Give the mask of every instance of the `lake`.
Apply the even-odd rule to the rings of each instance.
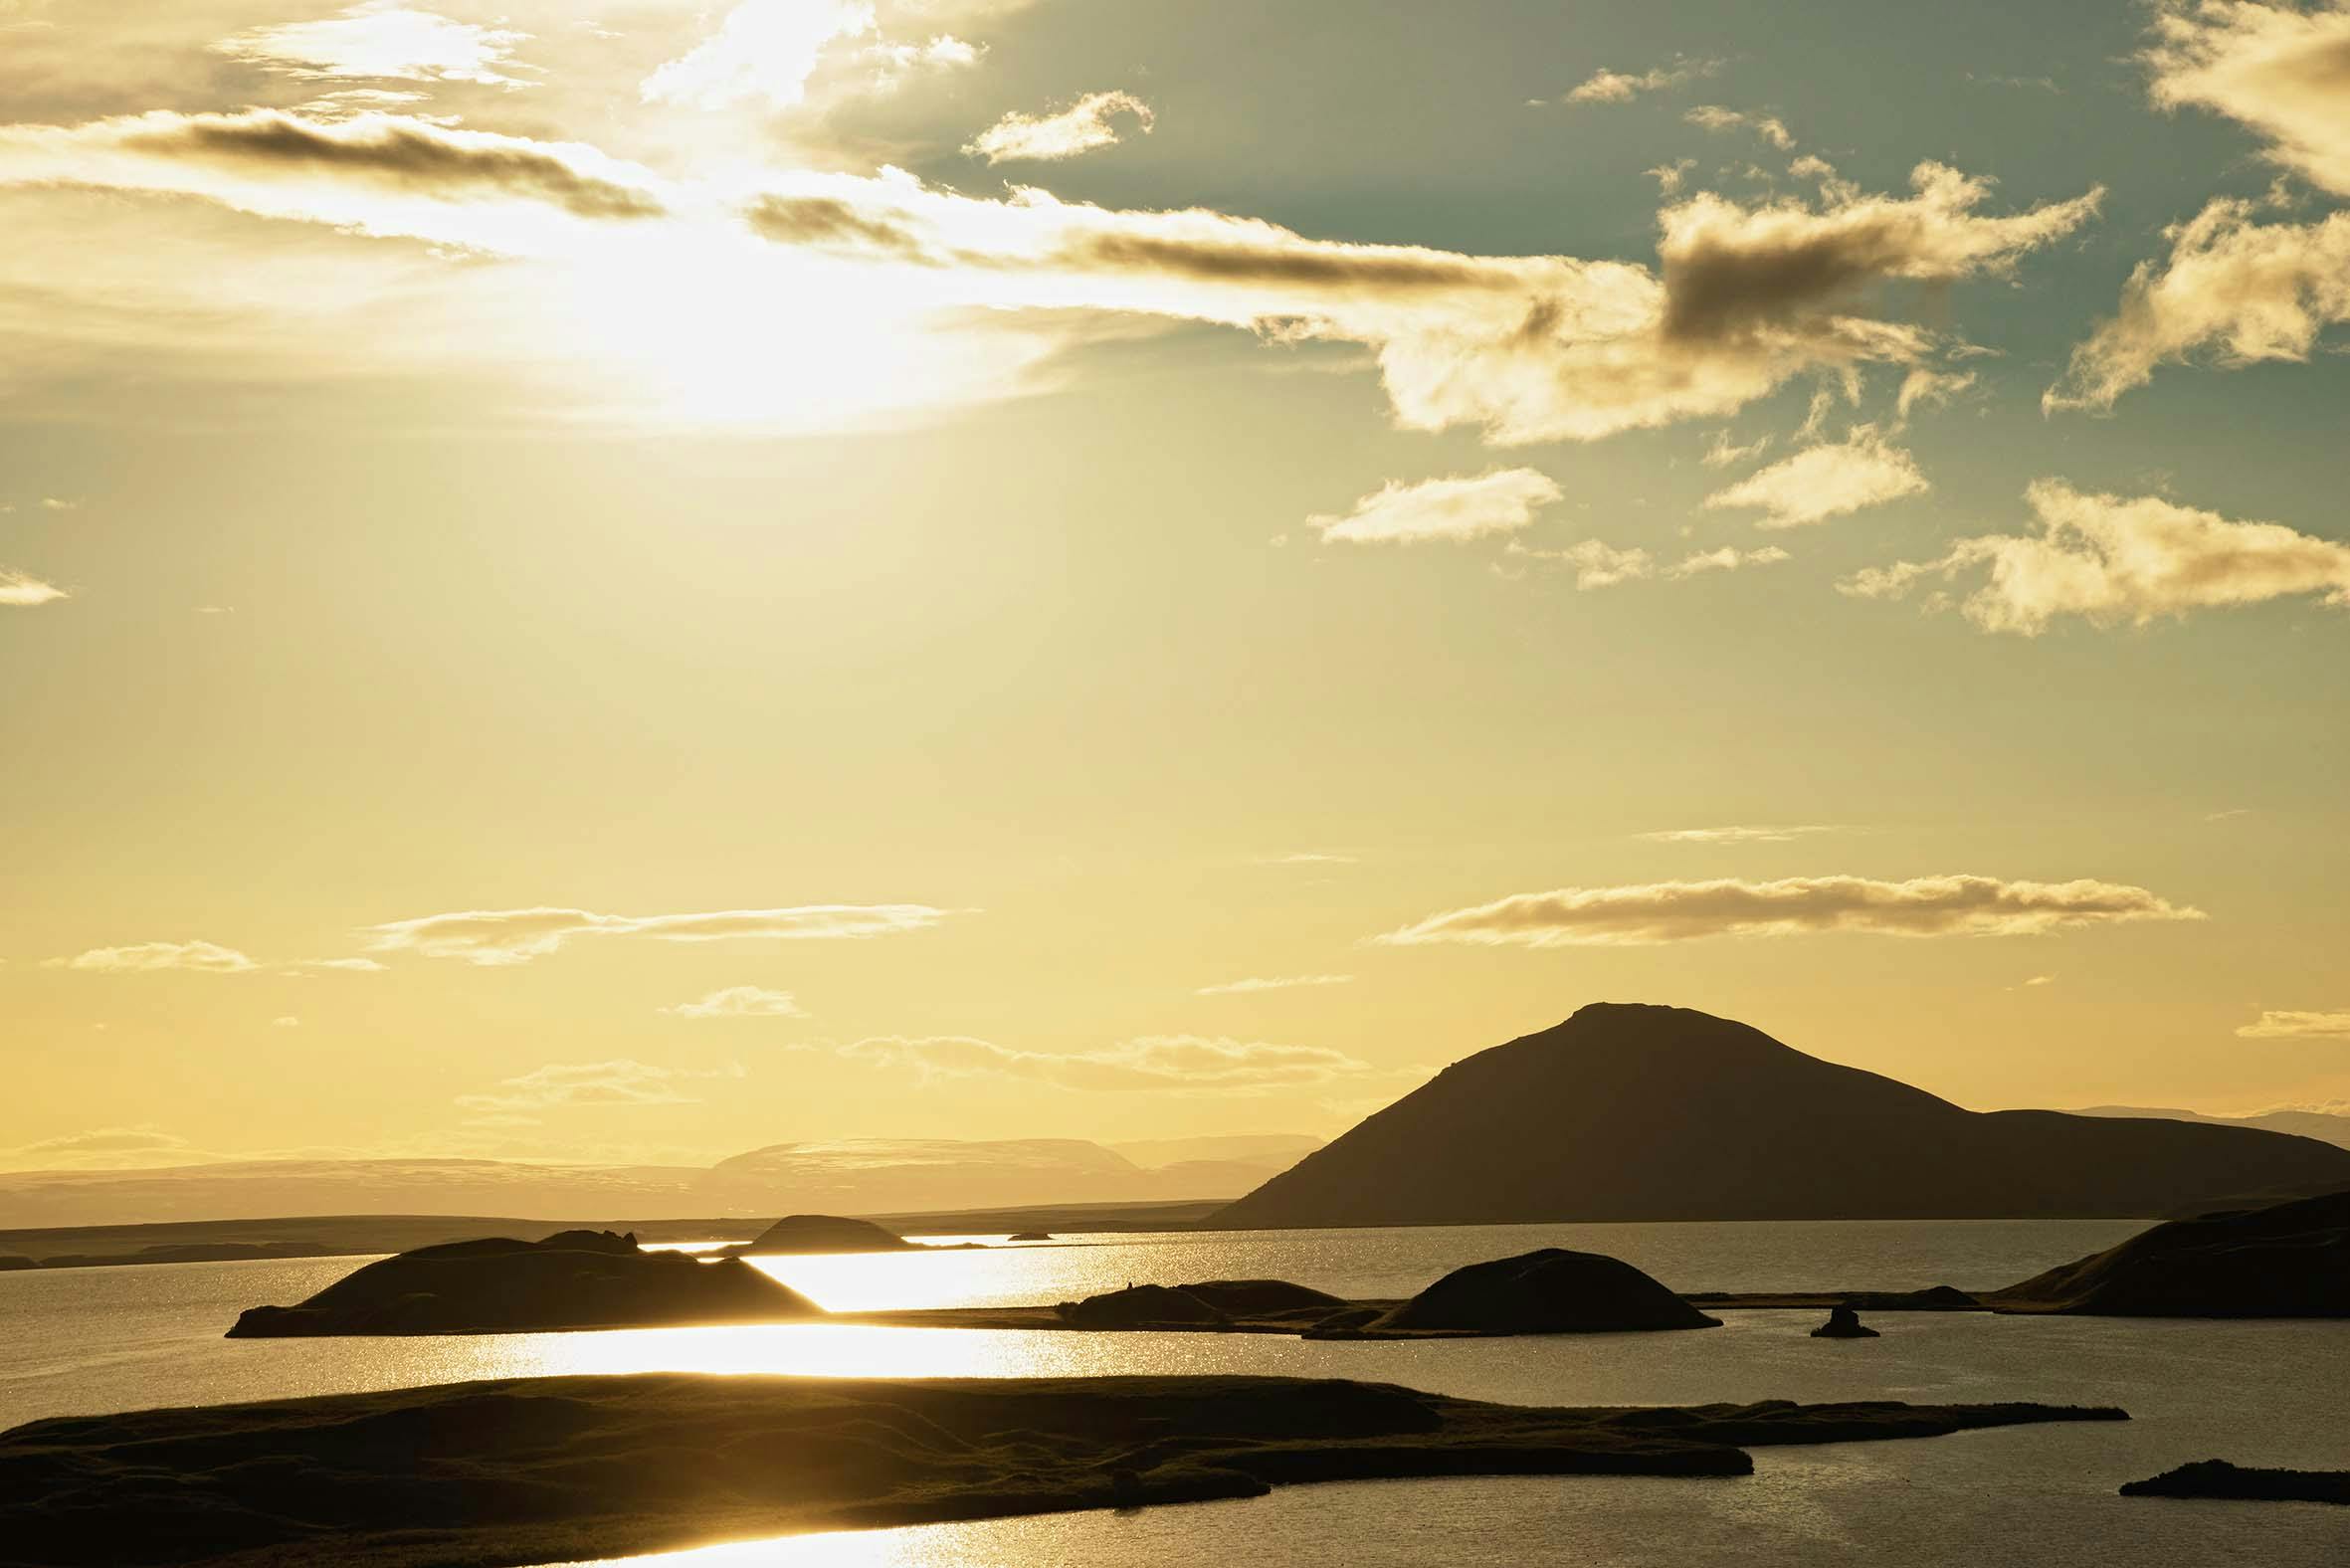
[[[328,1258],[0,1274],[0,1427],[46,1416],[522,1375],[670,1370],[859,1376],[1002,1376],[1216,1372],[1348,1376],[1520,1404],[1674,1404],[1769,1399],[2034,1400],[2124,1405],[2132,1424],[2026,1428],[1909,1442],[1756,1451],[1757,1474],[1744,1479],[1469,1478],[1295,1487],[1246,1501],[789,1538],[636,1560],[640,1565],[957,1568],[1009,1563],[1222,1565],[1234,1562],[1717,1564],[1772,1562],[1931,1565],[2038,1563],[2338,1565],[2350,1555],[2350,1509],[2122,1499],[2116,1485],[2197,1458],[2325,1469],[2350,1464],[2350,1323],[2166,1321],[1883,1313],[1877,1341],[1813,1341],[1814,1312],[1737,1312],[1705,1333],[1334,1344],[1266,1336],[1024,1333],[816,1324],[481,1337],[230,1341],[219,1336],[244,1306],[296,1301],[365,1261]],[[1135,1282],[1273,1275],[1351,1296],[1405,1295],[1461,1265],[1553,1244],[1610,1253],[1684,1290],[2002,1285],[2133,1234],[2139,1223],[2062,1221],[1563,1226],[1076,1237],[984,1251],[764,1260],[769,1271],[834,1310],[1052,1301]]]

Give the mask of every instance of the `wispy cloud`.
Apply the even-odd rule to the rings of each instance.
[[[704,1072],[671,1070],[627,1058],[600,1062],[552,1064],[499,1081],[492,1090],[458,1096],[455,1103],[471,1110],[505,1113],[588,1105],[644,1105],[695,1103],[702,1096],[685,1091],[688,1083],[715,1078],[738,1078],[744,1076],[740,1067]]]
[[[1706,497],[1707,508],[1756,508],[1763,512],[1756,525],[1779,530],[1811,524],[1927,490],[1929,485],[1908,453],[1885,442],[1870,425],[1857,426],[1843,442],[1814,445]]]
[[[153,942],[89,950],[73,957],[49,960],[47,966],[88,972],[122,973],[181,971],[220,974],[253,972],[262,967],[242,952],[209,941],[198,940],[186,942]]]
[[[1260,858],[1256,864],[1272,866],[1310,866],[1358,864],[1358,857],[1342,854],[1314,852],[1295,852],[1279,855]]]
[[[715,110],[754,100],[773,110],[794,107],[805,98],[809,81],[826,51],[838,40],[866,35],[875,29],[875,10],[860,0],[742,0],[725,14],[716,29],[690,51],[662,65],[641,83],[641,97],[646,100]]]
[[[0,568],[0,607],[33,608],[57,602],[71,597],[67,592],[45,581],[17,571]]]
[[[1795,138],[1784,122],[1774,116],[1760,115],[1731,109],[1721,105],[1707,104],[1691,108],[1682,117],[1689,123],[1710,131],[1725,131],[1747,127],[1779,150],[1789,150],[1795,145]]]
[[[1761,843],[1786,843],[1809,837],[1850,831],[1838,825],[1802,825],[1784,826],[1732,825],[1645,832],[1634,837],[1650,842],[1711,845]]]
[[[2156,496],[2126,497],[2082,492],[2057,480],[2042,480],[2029,487],[2026,497],[2041,526],[2035,535],[1992,535],[1960,540],[1939,558],[1864,569],[1837,584],[1842,592],[1863,598],[1902,598],[1922,582],[1985,567],[1989,579],[1960,606],[1966,617],[1984,631],[2036,636],[2060,617],[2077,616],[2095,625],[2141,624],[2199,609],[2244,606],[2282,598],[2316,596],[2332,607],[2350,607],[2350,544],[2315,537],[2271,521],[2236,521]]]
[[[863,939],[923,929],[938,923],[948,911],[920,904],[877,905],[823,905],[634,916],[597,913],[577,908],[543,907],[437,914],[368,927],[361,932],[372,952],[407,952],[486,965],[519,964],[555,951],[578,937],[638,936],[668,941]]]
[[[1588,539],[1562,548],[1538,549],[1511,543],[1505,553],[1514,560],[1572,569],[1577,591],[1591,591],[1654,578],[1680,580],[1699,575],[1783,562],[1791,558],[1788,551],[1772,546],[1743,551],[1731,546],[1692,553],[1669,565],[1662,565],[1646,547],[1616,547],[1597,539]]]
[[[513,50],[530,36],[508,28],[464,23],[408,6],[403,0],[366,0],[331,17],[255,28],[212,44],[213,52],[297,80],[395,80],[463,83],[513,88],[528,85],[525,79],[507,74]]]
[[[1069,1089],[1096,1091],[1159,1090],[1210,1093],[1252,1093],[1316,1086],[1369,1071],[1366,1065],[1339,1052],[1323,1049],[1183,1036],[1134,1039],[1096,1052],[1060,1054],[1016,1050],[965,1037],[873,1038],[840,1048],[840,1055],[881,1067],[910,1070],[926,1080],[989,1077],[1034,1080]]]
[[[2257,0],[2164,0],[2154,19],[2155,41],[2142,57],[2151,70],[2150,91],[2154,102],[2167,108],[2200,107],[2231,117],[2267,138],[2269,158],[2336,195],[2350,195],[2350,5],[2340,0],[2316,0],[2311,6],[2261,3]]]
[[[165,1166],[198,1163],[215,1157],[193,1146],[187,1139],[148,1124],[132,1126],[106,1126],[45,1139],[0,1152],[0,1160],[10,1169],[105,1169]]]
[[[2158,367],[2207,355],[2221,368],[2308,360],[2325,328],[2350,320],[2350,212],[2304,225],[2256,222],[2257,203],[2220,198],[2194,218],[2164,231],[2172,249],[2163,264],[2140,263],[2124,286],[2118,310],[2072,350],[2065,374],[2042,397],[2045,410],[2110,410],[2120,397],[2150,381]]]
[[[1355,976],[1339,974],[1310,974],[1304,975],[1243,979],[1200,987],[1194,994],[1201,996],[1252,994],[1293,989],[1323,987],[1352,983]]]
[[[1602,68],[1564,95],[1564,101],[1571,103],[1616,103],[1630,101],[1641,95],[1682,85],[1694,79],[1711,76],[1718,72],[1722,63],[1717,60],[1678,61],[1668,67],[1656,67],[1635,75]]]
[[[692,1019],[739,1018],[744,1017],[797,1018],[806,1016],[791,993],[749,985],[741,985],[711,991],[696,1001],[664,1007],[659,1011],[674,1016]]]
[[[2306,1039],[2350,1041],[2350,1011],[2328,1012],[2264,1010],[2255,1022],[2239,1027],[2235,1032],[2238,1037],[2256,1039]]]
[[[1063,109],[1043,116],[1010,111],[964,146],[963,151],[993,164],[1009,161],[1062,161],[1118,143],[1120,119],[1130,120],[1145,135],[1154,127],[1154,113],[1142,99],[1122,90],[1087,94]]]
[[[1898,882],[1841,876],[1753,882],[1726,879],[1603,887],[1573,887],[1507,896],[1493,902],[1437,913],[1374,939],[1389,946],[1452,943],[1494,946],[1646,945],[1720,936],[1757,937],[1832,932],[1860,932],[1912,937],[2038,934],[2074,926],[2130,921],[2203,919],[2202,911],[2170,902],[2141,887],[2086,880],[2055,883],[1966,876],[1923,877]]]
[[[1305,521],[1323,540],[1363,543],[1459,542],[1529,527],[1537,510],[1561,498],[1558,485],[1537,470],[1522,469],[1495,470],[1480,476],[1437,479],[1411,484],[1393,480],[1377,491],[1361,498],[1345,515],[1310,515]]]

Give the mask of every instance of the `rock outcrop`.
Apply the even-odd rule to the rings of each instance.
[[[1831,1339],[1862,1339],[1879,1337],[1878,1331],[1861,1324],[1854,1307],[1850,1305],[1839,1305],[1831,1308],[1829,1319],[1821,1326],[1811,1331],[1811,1337]]]

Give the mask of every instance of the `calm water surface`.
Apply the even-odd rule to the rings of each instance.
[[[1743,1312],[1707,1333],[1339,1345],[1263,1336],[1014,1333],[806,1325],[425,1339],[231,1341],[218,1337],[245,1305],[296,1300],[358,1266],[344,1258],[0,1274],[0,1427],[44,1416],[522,1375],[670,1370],[832,1375],[997,1376],[1219,1372],[1351,1376],[1517,1403],[1655,1404],[1763,1399],[2038,1400],[2125,1405],[2131,1425],[2026,1429],[1903,1443],[1757,1451],[1758,1474],[1742,1480],[1544,1478],[1457,1479],[1297,1487],[1248,1501],[792,1538],[636,1560],[640,1565],[959,1568],[990,1564],[1476,1563],[1722,1565],[1761,1563],[2280,1565],[2350,1564],[2350,1509],[2122,1500],[2113,1487],[2190,1459],[2350,1468],[2350,1325],[1885,1315],[1878,1341],[1811,1341],[1815,1313]],[[1549,1244],[1624,1257],[1680,1289],[2003,1284],[2132,1234],[2135,1222],[1941,1222],[1536,1227],[1095,1237],[982,1252],[767,1260],[770,1271],[833,1309],[1050,1301],[1133,1282],[1275,1275],[1354,1296],[1407,1295],[1453,1267]]]

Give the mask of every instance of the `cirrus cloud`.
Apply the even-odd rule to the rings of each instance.
[[[665,1068],[630,1059],[619,1059],[599,1062],[551,1064],[498,1081],[491,1090],[457,1096],[455,1103],[467,1109],[500,1114],[583,1105],[661,1105],[698,1102],[699,1096],[685,1091],[685,1086],[696,1080],[741,1078],[744,1072],[737,1066],[711,1071],[692,1071]]]
[[[1911,937],[2038,934],[2068,927],[2139,920],[2200,920],[2203,911],[2172,903],[2139,886],[2086,880],[2056,883],[1966,876],[1934,876],[1895,882],[1837,876],[1756,882],[1729,879],[1599,887],[1573,887],[1521,894],[1436,914],[1372,939],[1386,945],[1460,944],[1545,948],[1582,945],[1647,945],[1721,936],[1758,937],[1833,932],[1859,932]]]
[[[222,974],[253,972],[262,967],[241,951],[203,940],[183,942],[152,942],[88,950],[74,957],[49,960],[47,966],[88,972],[128,973],[179,971]]]
[[[661,1013],[691,1019],[737,1018],[741,1017],[798,1018],[806,1016],[791,993],[750,985],[740,985],[711,991],[698,1000],[660,1008]]]
[[[967,1037],[878,1037],[837,1048],[842,1056],[879,1067],[913,1071],[923,1081],[988,1077],[1033,1080],[1068,1089],[1087,1091],[1163,1090],[1181,1092],[1246,1094],[1317,1086],[1370,1070],[1364,1064],[1333,1050],[1186,1036],[1144,1037],[1089,1053],[1049,1053],[1018,1050]]]
[[[2309,1039],[2350,1041],[2350,1011],[2328,1012],[2264,1010],[2255,1022],[2239,1027],[2234,1033],[2241,1038],[2265,1039]]]
[[[1249,978],[1199,987],[1194,994],[1201,996],[1255,994],[1291,989],[1324,987],[1353,983],[1355,976],[1338,974],[1310,974],[1304,975]]]
[[[361,930],[370,952],[408,952],[490,966],[520,964],[551,953],[577,937],[639,936],[668,941],[863,939],[924,929],[936,924],[948,911],[921,904],[825,905],[634,916],[558,907],[464,911],[383,923]]]

